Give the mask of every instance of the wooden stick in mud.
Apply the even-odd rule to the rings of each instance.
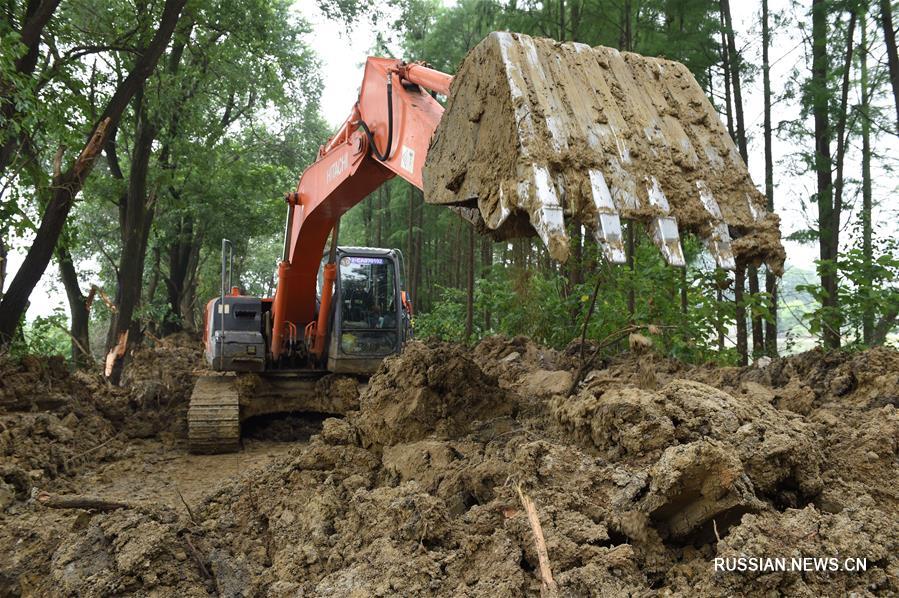
[[[534,536],[536,549],[539,563],[539,570],[543,586],[543,594],[547,596],[556,596],[558,591],[557,585],[553,578],[546,545],[540,522],[535,505],[532,499],[522,491],[521,486],[518,484],[517,489],[521,502],[527,514],[530,525]]]
[[[81,509],[93,511],[107,512],[119,509],[129,509],[133,507],[126,503],[78,495],[55,495],[45,491],[37,491],[35,497],[38,502],[47,507],[62,509]]]

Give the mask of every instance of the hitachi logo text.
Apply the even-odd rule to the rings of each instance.
[[[326,179],[327,183],[329,183],[345,171],[348,167],[348,156],[345,152],[341,157],[336,160],[327,170]]]

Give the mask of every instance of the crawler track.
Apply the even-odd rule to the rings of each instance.
[[[190,401],[188,413],[188,429],[189,447],[191,452],[205,454],[235,452],[239,450],[240,440],[240,409],[238,393],[234,383],[235,378],[230,376],[205,376],[197,379]]]

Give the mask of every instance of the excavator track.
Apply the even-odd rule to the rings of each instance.
[[[209,454],[235,452],[239,450],[240,442],[240,409],[238,391],[234,383],[236,378],[229,376],[204,376],[197,379],[192,393],[188,411],[188,428],[189,448],[192,453]]]

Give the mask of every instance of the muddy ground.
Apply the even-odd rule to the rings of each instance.
[[[559,596],[893,595],[899,592],[899,463],[899,353],[885,348],[852,355],[812,352],[749,368],[690,367],[649,353],[621,356],[590,372],[573,397],[565,397],[579,353],[543,350],[526,339],[490,338],[473,349],[453,345],[412,343],[401,356],[388,359],[360,394],[360,408],[341,420],[294,415],[290,419],[252,422],[241,454],[203,457],[187,455],[183,420],[198,351],[190,339],[176,338],[139,353],[124,388],[110,388],[97,375],[69,374],[61,362],[0,361],[0,595],[281,596],[523,596],[543,593],[537,544],[519,490],[534,501]],[[714,572],[714,558],[752,557],[867,558],[867,571]],[[82,495],[123,503],[124,508],[103,512],[45,506],[40,491],[63,497]]]

